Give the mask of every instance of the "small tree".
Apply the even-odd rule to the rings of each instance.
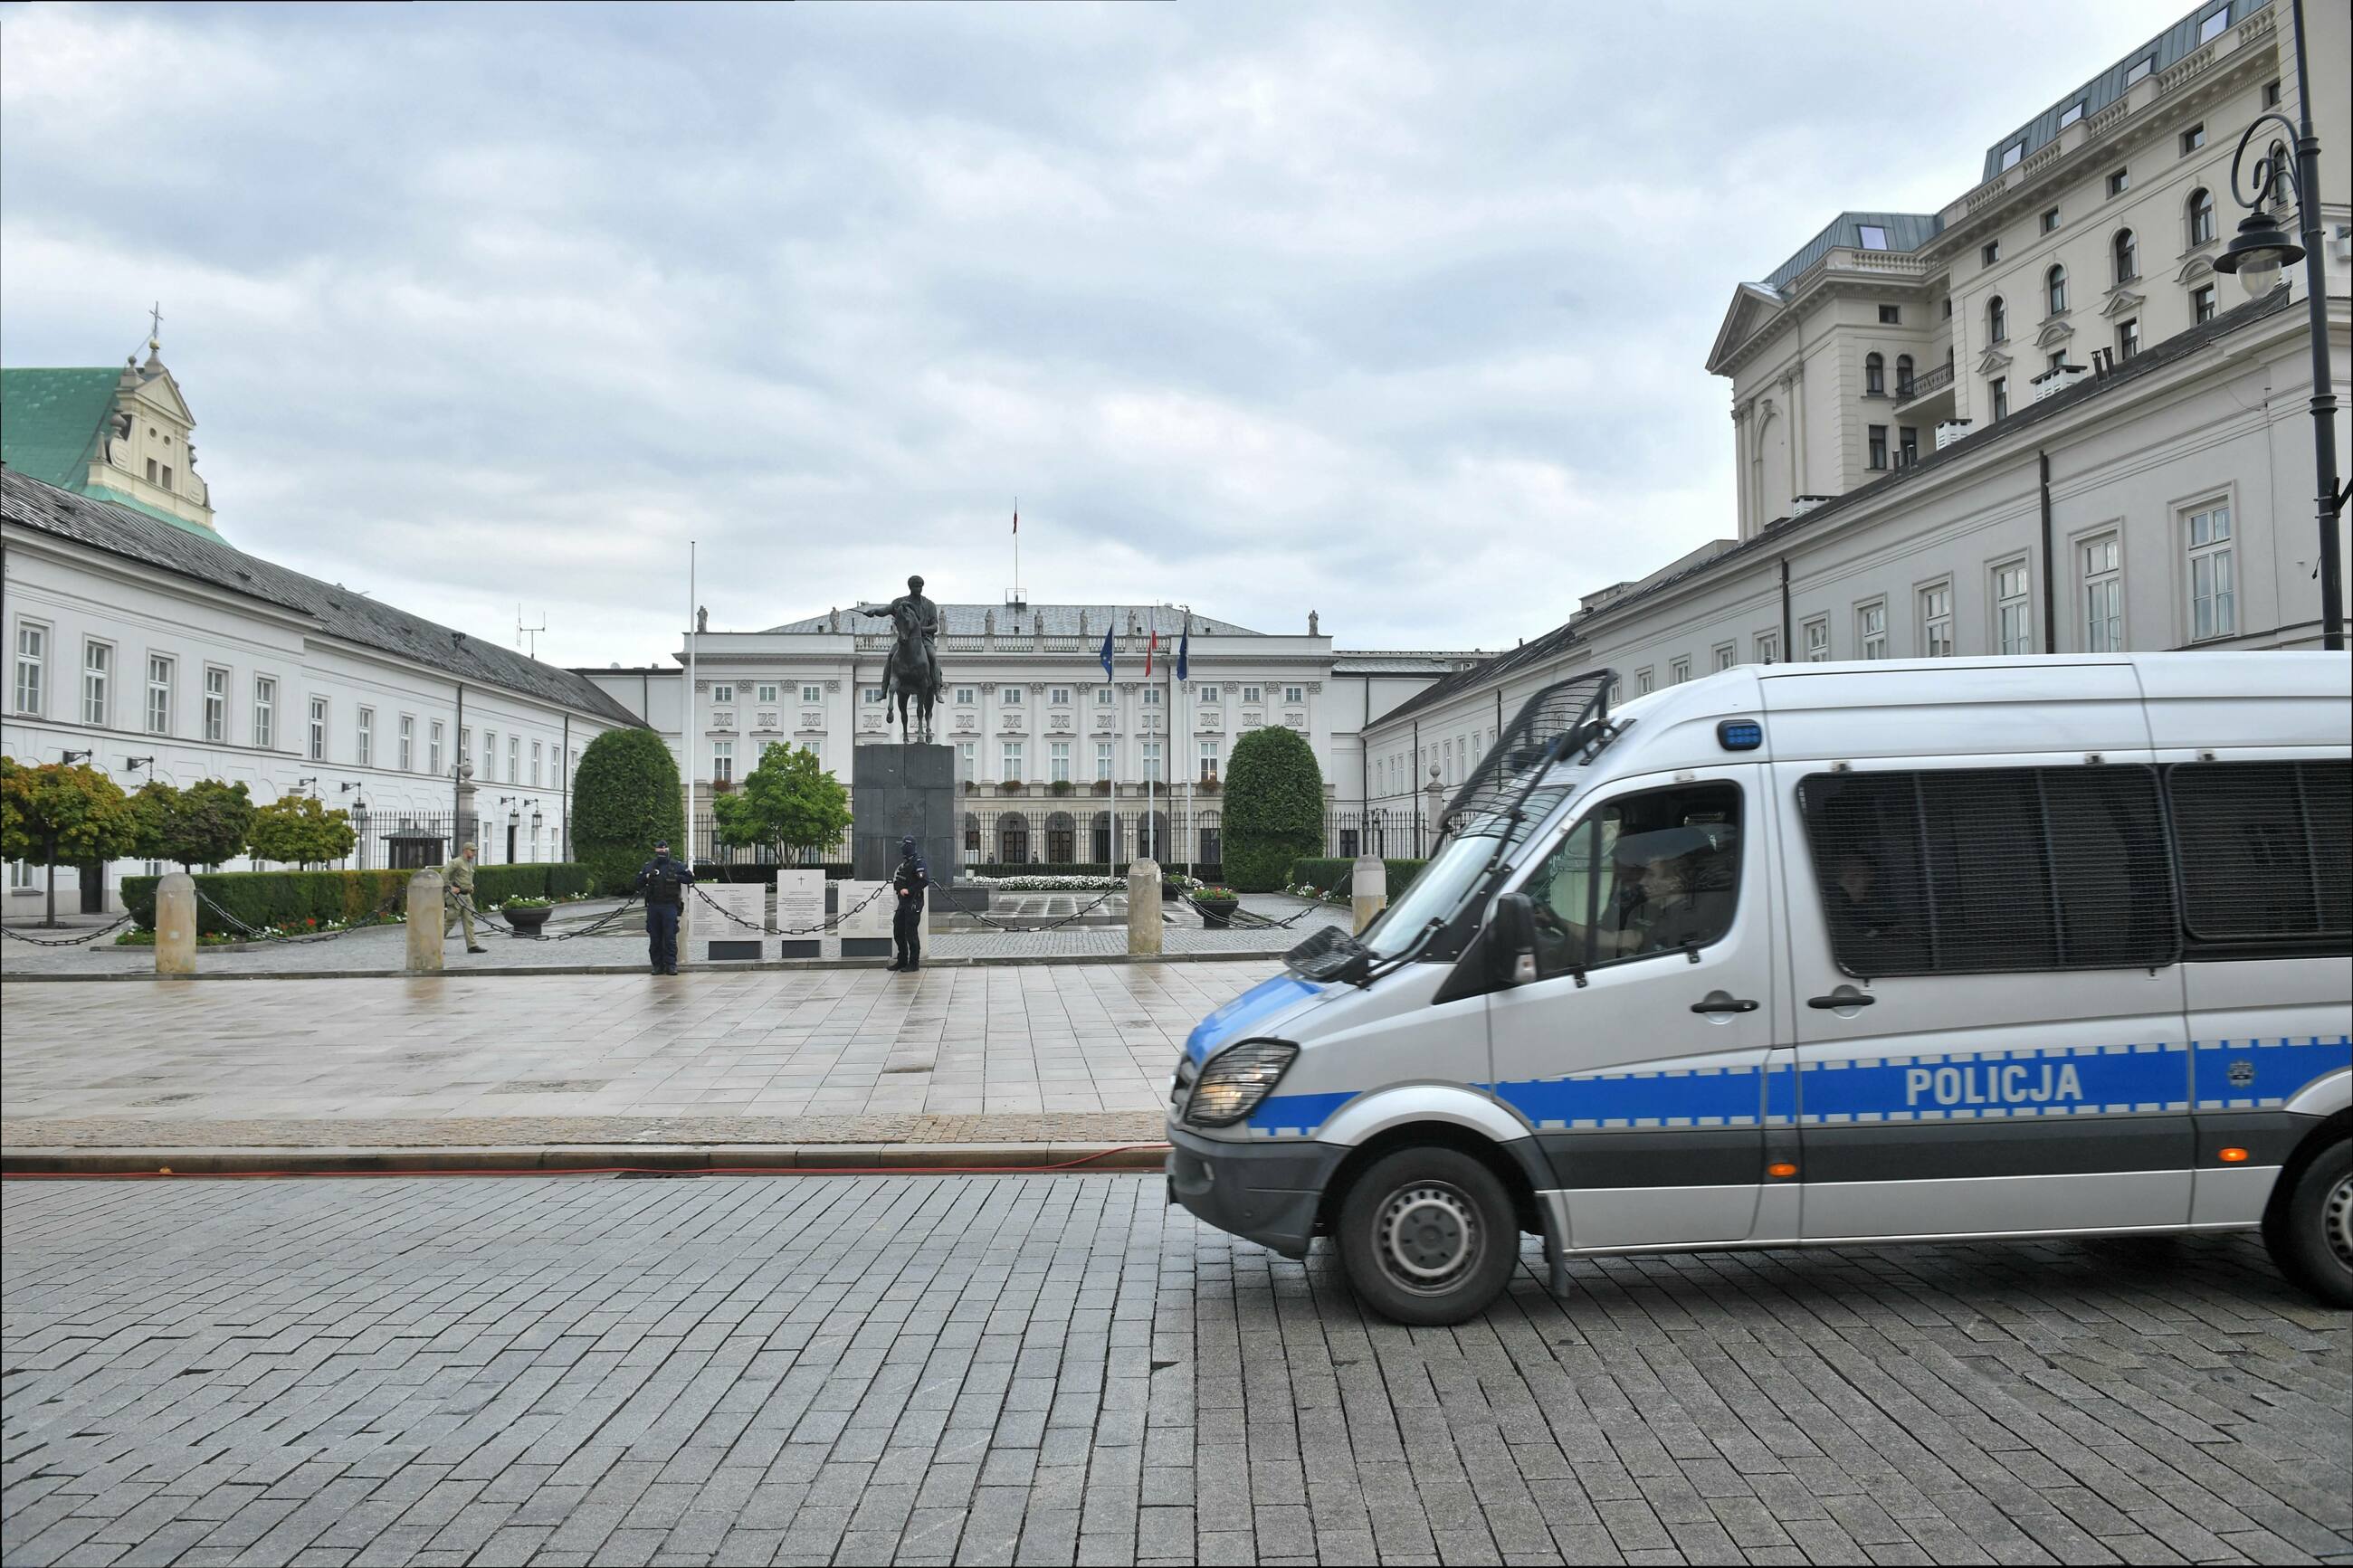
[[[851,821],[847,792],[833,773],[821,767],[814,752],[773,742],[765,747],[758,763],[744,779],[738,790],[714,798],[713,807],[720,840],[734,846],[771,845],[786,858],[785,851],[822,848],[835,844]]]
[[[255,859],[309,866],[339,860],[351,853],[358,838],[343,809],[327,810],[320,800],[306,795],[284,795],[255,810],[247,846]]]
[[[49,868],[44,925],[55,927],[55,869],[58,865],[101,863],[130,852],[137,837],[136,819],[121,789],[104,774],[87,765],[25,765],[0,756],[0,856]]]
[[[135,822],[135,840],[128,853],[142,858],[158,860],[168,858],[166,848],[181,794],[177,788],[162,781],[151,778],[130,795],[128,802]]]
[[[1224,785],[1223,872],[1227,884],[1241,891],[1279,890],[1292,860],[1322,853],[1324,806],[1321,773],[1308,742],[1287,727],[1266,727],[1247,734],[1236,742]]]
[[[255,814],[247,784],[202,779],[174,793],[166,803],[158,796],[162,818],[161,836],[155,846],[158,858],[177,861],[185,870],[219,865],[245,852]]]
[[[600,891],[627,890],[657,839],[667,836],[691,859],[691,847],[684,843],[684,819],[677,763],[668,745],[651,730],[632,728],[608,731],[594,739],[584,751],[573,783],[572,829],[575,858],[589,868]]]

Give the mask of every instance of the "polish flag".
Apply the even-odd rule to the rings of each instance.
[[[1148,677],[1152,674],[1154,658],[1157,645],[1156,626],[1151,634],[1147,647],[1147,655],[1144,672]]]
[[[1018,508],[1013,511],[1012,525],[1012,533],[1018,536]]]

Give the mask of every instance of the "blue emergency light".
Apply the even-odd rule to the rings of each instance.
[[[1720,722],[1717,728],[1718,740],[1724,750],[1735,752],[1753,751],[1761,748],[1763,737],[1761,722],[1751,720],[1728,720]]]

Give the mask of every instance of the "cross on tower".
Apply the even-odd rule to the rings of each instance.
[[[160,338],[160,301],[156,301],[151,308],[151,341]]]

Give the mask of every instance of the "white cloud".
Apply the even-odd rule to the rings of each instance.
[[[1734,525],[1725,388],[1699,367],[1733,284],[1765,273],[1842,206],[1934,206],[1967,187],[1990,142],[2176,16],[2177,5],[1989,3],[1971,30],[2020,43],[2001,73],[1957,66],[1947,38],[1817,0],[1794,6],[1249,6],[1211,2],[1177,7],[223,9],[14,7],[0,10],[0,340],[8,363],[102,363],[137,344],[155,298],[227,535],[243,546],[488,636],[546,609],[543,655],[582,664],[664,658],[685,617],[685,542],[698,540],[713,624],[757,627],[875,595],[920,568],[942,597],[995,600],[1012,572],[1007,510],[1022,496],[1025,577],[1033,599],[1166,598],[1269,629],[1299,626],[1313,607],[1345,646],[1502,646],[1555,625],[1585,590],[1647,571]]]

